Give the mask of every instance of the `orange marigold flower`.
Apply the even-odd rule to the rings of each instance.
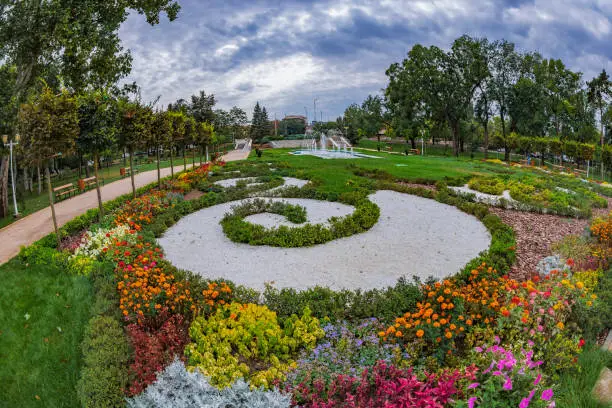
[[[424,335],[424,331],[421,329],[419,329],[418,331],[417,329],[416,336],[420,338],[421,337]]]

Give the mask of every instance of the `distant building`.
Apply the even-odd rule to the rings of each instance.
[[[282,119],[286,121],[289,120],[297,120],[302,121],[306,126],[307,122],[307,118],[305,116],[301,115],[288,115],[286,116]]]

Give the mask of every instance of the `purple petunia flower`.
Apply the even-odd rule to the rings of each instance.
[[[468,401],[468,408],[474,408],[475,406],[476,400],[477,402],[477,397],[471,397]]]
[[[506,390],[512,390],[512,382],[510,377],[508,377],[505,382],[504,381],[503,388]]]
[[[468,389],[473,389],[479,386],[480,384],[476,382],[471,384],[468,387]]]
[[[542,377],[541,374],[538,374],[538,375],[534,381],[534,385],[538,385],[541,380]]]

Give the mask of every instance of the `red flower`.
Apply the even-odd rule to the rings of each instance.
[[[585,344],[585,340],[581,338],[579,341],[578,345],[581,349]]]
[[[519,305],[521,302],[520,298],[516,297],[518,296],[513,296],[511,300],[512,303],[516,305]]]

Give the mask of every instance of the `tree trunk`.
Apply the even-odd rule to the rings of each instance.
[[[78,176],[80,178],[82,178],[82,154],[79,153],[78,157],[79,159]]]
[[[453,125],[453,152],[455,156],[455,157],[459,157],[459,121],[456,121]]]
[[[209,157],[208,144],[207,146],[206,144],[205,149],[206,156],[205,156],[207,164],[209,161]]]
[[[171,174],[171,178],[174,178],[173,160],[173,147],[171,147],[170,150],[170,162]]]
[[[129,151],[130,165],[130,172],[131,182],[132,188],[133,198],[136,198],[136,192],[134,176],[133,157],[133,149],[130,145]]]
[[[183,158],[184,170],[185,172],[187,168],[186,165],[186,147],[185,143],[183,141],[183,152],[182,150]]]
[[[89,178],[90,176],[89,161],[90,160],[86,160],[85,166],[86,178]]]
[[[192,152],[192,164],[194,168],[196,165],[196,149],[193,149]]]
[[[488,159],[489,140],[488,127],[488,120],[487,123],[484,124],[484,158],[485,160]]]
[[[0,218],[7,217],[9,212],[8,208],[9,204],[8,197],[8,191],[9,159],[5,156],[1,156],[0,159]]]
[[[52,214],[52,218],[55,232],[58,244],[58,249],[61,244],[61,238],[59,232],[54,204],[54,200],[51,182],[50,171],[48,165],[45,170],[46,170],[47,187],[48,191],[49,200]]]
[[[416,140],[413,138],[411,138],[410,141],[411,141],[411,145],[412,149],[416,149]]]
[[[203,149],[203,147],[201,147],[200,150],[200,156],[199,161],[200,165],[202,165]]]
[[[158,188],[161,189],[161,183],[160,164],[160,155],[159,148],[158,146],[156,150],[157,162],[157,174]]]
[[[102,198],[101,194],[99,178],[98,173],[98,158],[99,154],[97,152],[95,153],[94,154],[94,173],[96,180],[96,188],[98,201],[99,211],[99,221],[104,215],[104,210],[102,202]]]
[[[126,158],[126,149],[124,146],[123,151],[123,165],[125,168],[127,164],[126,161],[127,161]]]
[[[40,167],[41,166],[37,165],[37,182],[38,194],[39,196],[42,192],[42,187],[41,174]]]

